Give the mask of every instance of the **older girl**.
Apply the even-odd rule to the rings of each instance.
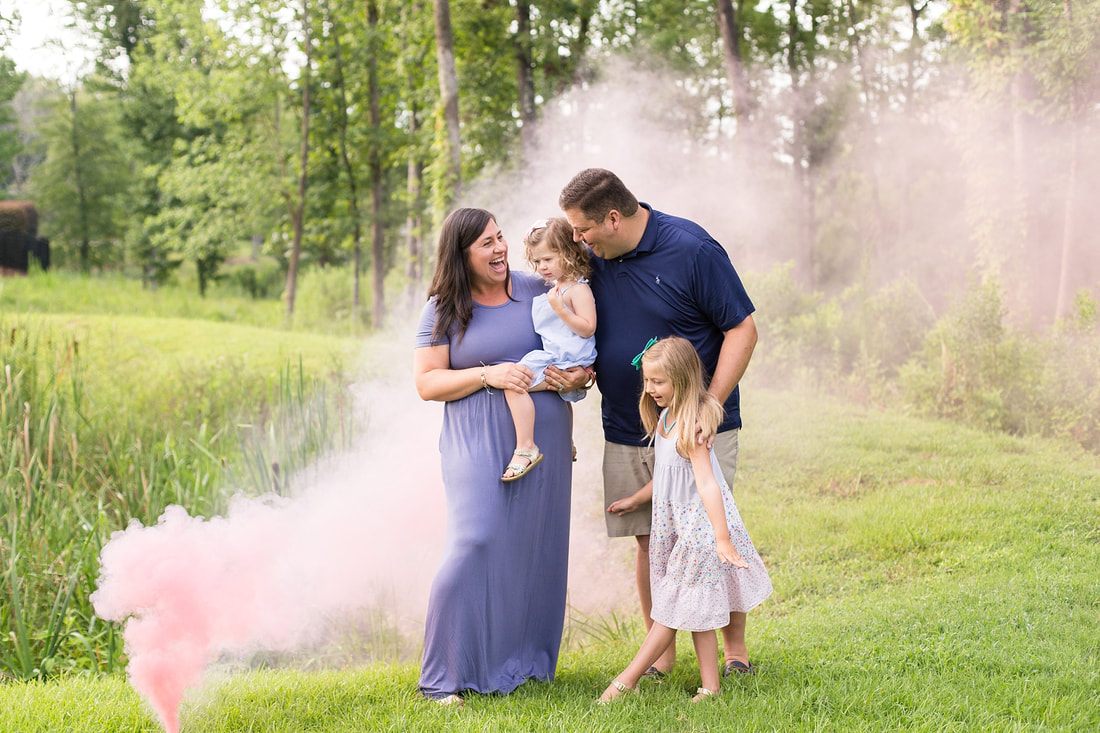
[[[702,680],[693,703],[718,694],[720,682],[716,630],[728,625],[732,612],[748,612],[771,594],[772,587],[766,570],[747,533],[713,450],[698,442],[696,434],[712,435],[721,421],[724,408],[705,388],[701,362],[690,342],[678,336],[652,340],[638,357],[645,387],[639,405],[643,425],[655,443],[650,560],[653,623],[641,647],[629,666],[612,681],[599,700],[605,703],[624,693],[636,691],[637,682],[673,640],[677,629],[691,630]]]

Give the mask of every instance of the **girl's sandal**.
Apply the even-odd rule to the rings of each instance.
[[[517,480],[525,475],[542,461],[544,456],[536,446],[534,450],[530,451],[518,448],[514,450],[513,457],[518,457],[527,459],[528,463],[524,464],[513,461],[506,467],[506,471],[511,470],[512,476],[502,475],[501,480],[504,482],[511,482]]]
[[[701,687],[697,688],[697,694],[692,699],[692,703],[697,703],[712,697],[717,697],[720,692]]]
[[[616,678],[611,681],[609,687],[617,690],[617,694],[610,697],[604,697],[608,694],[608,690],[604,691],[603,695],[597,700],[597,704],[603,705],[611,702],[624,694],[636,694],[638,691],[636,687],[628,687]]]

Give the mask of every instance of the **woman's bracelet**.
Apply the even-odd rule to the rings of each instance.
[[[490,388],[486,378],[486,371],[487,367],[483,362],[482,367],[480,374],[480,379],[482,387],[490,394],[492,394],[492,390]]]

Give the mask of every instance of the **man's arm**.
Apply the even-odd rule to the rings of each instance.
[[[751,314],[737,325],[724,333],[724,338],[716,367],[712,376],[708,391],[724,404],[745,373],[758,338],[757,328]]]

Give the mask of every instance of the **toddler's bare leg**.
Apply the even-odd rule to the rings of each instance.
[[[535,446],[533,435],[535,416],[535,407],[531,396],[526,392],[520,393],[505,389],[505,398],[510,410],[515,427],[516,437],[516,447],[525,450],[532,450]]]
[[[531,396],[525,392],[521,393],[505,390],[505,397],[513,419],[516,435],[516,450],[535,451],[537,447],[534,441],[533,435],[535,415],[535,408]],[[526,460],[530,463],[531,459],[518,456],[512,456],[506,465],[503,478],[509,478],[523,471],[515,472],[509,467],[514,457],[519,461]],[[525,465],[521,462],[516,464],[520,466]]]

